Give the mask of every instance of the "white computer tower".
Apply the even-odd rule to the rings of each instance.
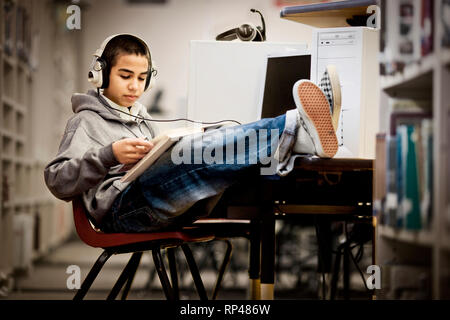
[[[379,116],[379,64],[378,60],[379,50],[379,33],[376,29],[363,27],[344,27],[342,28],[320,28],[314,30],[311,45],[311,80],[318,83],[327,65],[331,64],[336,66],[340,78],[342,89],[342,110],[337,133],[339,141],[342,146],[337,157],[375,159],[375,136],[378,130]]]

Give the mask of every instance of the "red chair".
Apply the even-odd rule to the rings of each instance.
[[[125,300],[131,287],[132,282],[142,256],[143,251],[152,250],[153,260],[167,300],[174,300],[178,299],[178,293],[176,269],[173,249],[181,247],[185,256],[198,293],[201,300],[207,300],[207,295],[196,264],[190,249],[187,243],[204,242],[214,240],[214,234],[203,231],[195,227],[184,228],[179,231],[173,231],[149,233],[103,233],[94,229],[89,221],[83,204],[81,199],[75,199],[73,203],[74,220],[77,233],[81,240],[89,246],[103,248],[103,252],[99,257],[83,282],[80,288],[75,295],[74,300],[80,300],[84,298],[97,276],[108,259],[114,254],[133,253],[130,259],[108,296],[107,299],[111,300],[115,299],[125,284],[121,299]],[[168,248],[169,264],[171,273],[172,285],[167,275],[161,255],[161,248]]]

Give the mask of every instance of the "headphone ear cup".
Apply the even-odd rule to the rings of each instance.
[[[99,72],[94,70],[90,70],[88,73],[88,80],[94,87],[99,88],[101,87],[101,83],[102,81],[101,77],[101,72]]]
[[[94,86],[97,88],[105,88],[108,86],[109,82],[109,75],[106,69],[106,63],[103,59],[99,58],[94,58],[91,69],[88,73],[88,81]]]
[[[236,32],[240,40],[245,41],[253,41],[256,35],[256,29],[252,24],[248,23],[244,24],[242,24],[238,29],[237,27]]]

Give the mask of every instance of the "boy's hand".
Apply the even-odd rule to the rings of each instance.
[[[137,138],[126,138],[121,140],[115,141],[112,145],[113,153],[115,157],[120,163],[125,164],[134,164],[145,156],[153,147],[152,143],[143,139]]]

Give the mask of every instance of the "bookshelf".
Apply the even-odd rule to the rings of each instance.
[[[13,280],[18,275],[32,271],[32,263],[70,235],[72,224],[67,211],[69,206],[53,198],[45,186],[43,176],[44,167],[55,151],[44,148],[48,145],[57,146],[61,132],[54,129],[64,122],[59,118],[55,122],[59,125],[49,124],[50,120],[43,121],[42,113],[50,114],[55,113],[55,109],[70,109],[65,106],[55,106],[51,99],[43,99],[34,93],[42,90],[42,85],[49,81],[60,69],[46,67],[53,64],[51,60],[48,64],[38,64],[41,52],[31,52],[32,41],[45,40],[53,35],[39,34],[39,30],[43,25],[46,30],[55,30],[51,8],[42,4],[40,0],[0,0],[0,182],[0,274]],[[54,140],[42,138],[44,133],[54,136]],[[3,294],[12,288],[0,288]],[[63,92],[68,101],[70,96]],[[71,37],[65,36],[70,42]],[[54,108],[48,111],[44,108]]]
[[[25,55],[19,55],[18,48],[22,49],[25,42],[25,30],[21,28],[26,27],[29,35],[31,24],[29,19],[25,25],[25,17],[29,17],[34,5],[33,1],[14,1],[0,0],[0,19],[1,23],[0,36],[0,76],[1,80],[0,93],[0,175],[1,179],[0,196],[1,203],[0,212],[0,271],[5,275],[11,275],[16,269],[17,263],[14,249],[17,245],[17,230],[15,223],[18,214],[26,214],[29,220],[31,219],[32,206],[20,200],[30,197],[31,176],[33,169],[29,156],[27,140],[28,122],[28,115],[32,102],[30,98],[33,81],[33,72],[27,63]]]
[[[403,98],[431,98],[432,92],[432,76],[436,59],[436,55],[434,53],[423,58],[421,61],[413,63],[405,67],[404,71],[392,75],[381,77],[381,87],[386,93],[392,97]]]
[[[393,190],[388,187],[389,174],[375,173],[375,189],[382,190],[380,184],[387,185],[384,193],[374,194],[375,212],[378,221],[376,229],[376,262],[382,269],[382,288],[377,293],[377,299],[448,299],[450,295],[450,202],[448,190],[449,186],[449,152],[448,148],[450,97],[448,86],[450,79],[450,49],[442,46],[443,28],[439,18],[444,1],[434,0],[433,17],[434,30],[433,35],[433,51],[405,63],[403,70],[381,78],[381,102],[380,109],[384,116],[383,123],[388,124],[393,110],[393,101],[404,99],[427,101],[431,106],[431,111],[433,147],[432,160],[431,219],[425,219],[421,210],[421,226],[415,229],[398,222],[398,216],[403,210],[400,202],[396,204],[397,221],[393,223],[386,218],[388,214],[387,201]],[[424,180],[421,175],[422,157],[416,153],[415,161],[418,167],[415,173],[419,176],[420,204],[424,201]],[[393,31],[388,26],[398,22],[392,14],[396,12],[395,7],[383,8],[389,12],[386,23],[388,33]],[[376,161],[380,168],[389,162],[387,147],[385,151],[377,154]],[[392,45],[398,43],[387,37],[386,48],[392,52]],[[416,10],[423,2],[413,0]],[[414,151],[421,150],[415,139]],[[389,124],[385,126],[385,134],[389,136]],[[390,2],[388,6],[398,6],[397,2]],[[398,196],[399,185],[397,182],[396,188]],[[411,162],[409,157],[406,166]],[[421,135],[421,131],[414,131]],[[409,214],[413,211],[405,211]]]

